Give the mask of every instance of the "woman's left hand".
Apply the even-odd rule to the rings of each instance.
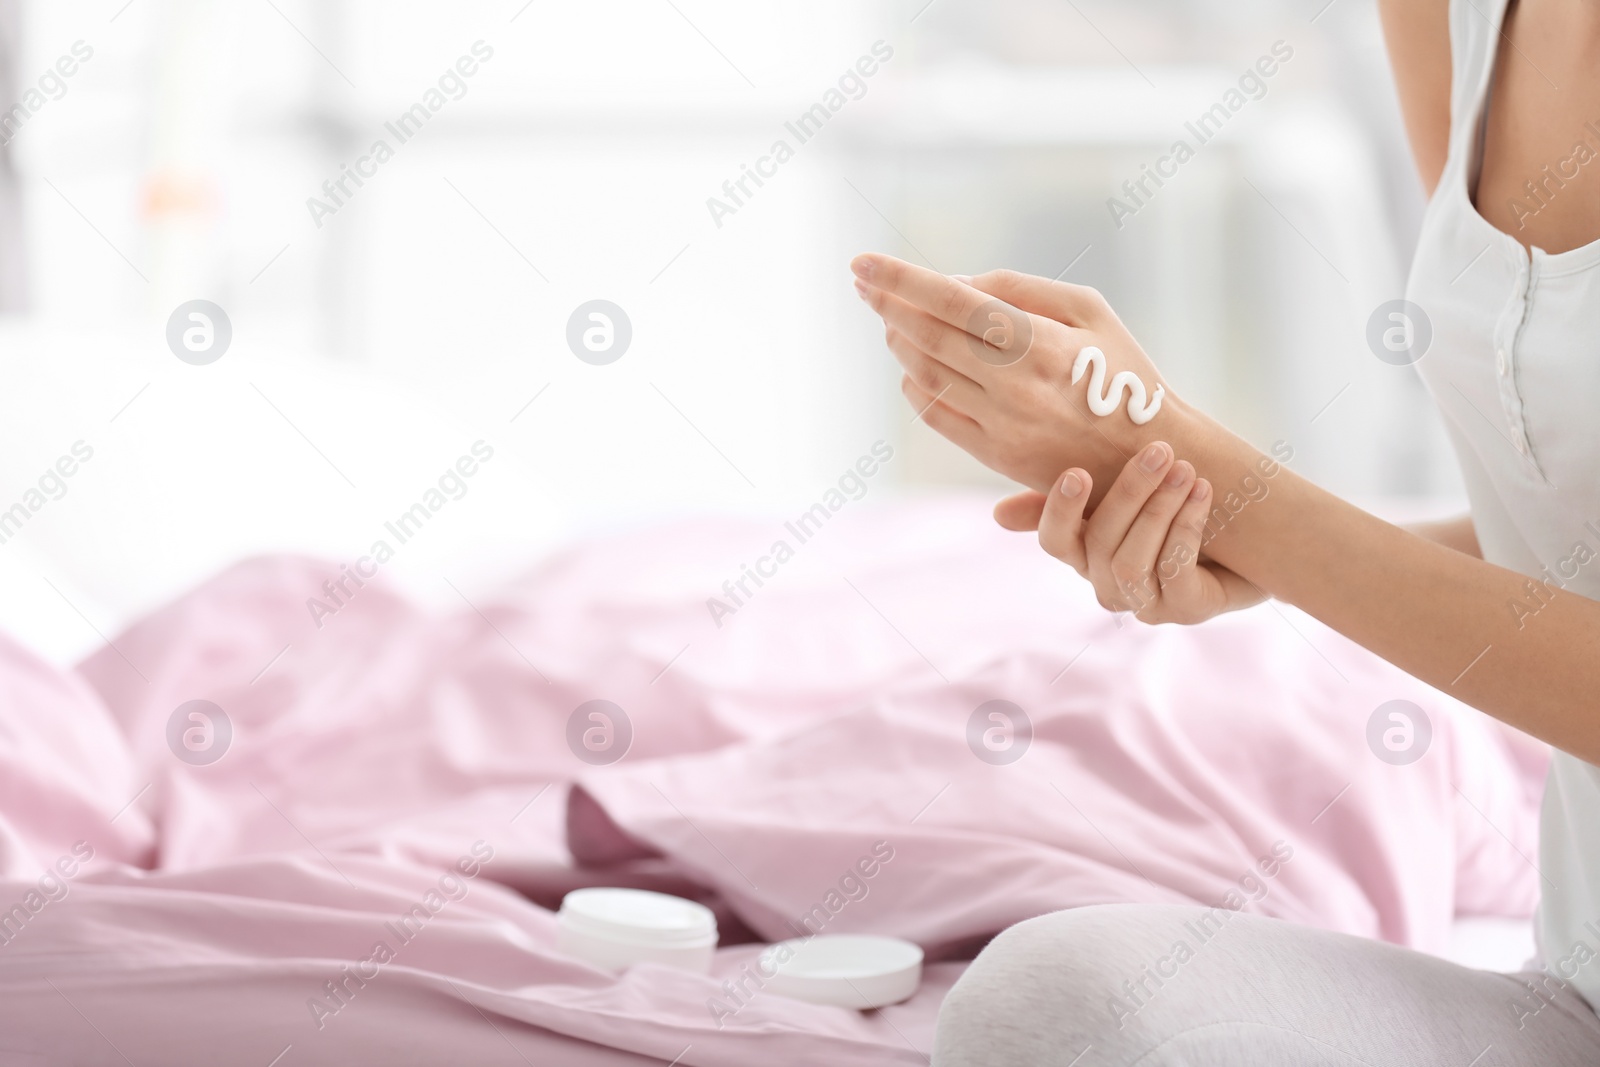
[[[885,321],[887,344],[903,368],[902,391],[925,422],[991,468],[1036,490],[1046,490],[1067,466],[1082,466],[1108,486],[1130,456],[1180,415],[1181,406],[1146,355],[1097,290],[1003,270],[961,281],[883,254],[863,254],[851,262],[860,295]],[[1158,387],[1166,391],[1149,425],[1136,425],[1127,413],[1126,393],[1110,416],[1095,416],[1088,406],[1089,381],[1072,382],[1072,367],[1082,348],[1097,347],[1106,355],[1105,381],[1126,370],[1136,375],[1151,400]]]
[[[1234,572],[1201,558],[1212,488],[1186,461],[1175,460],[1170,446],[1160,441],[1150,444],[1126,466],[1092,514],[1085,514],[1093,479],[1082,469],[1067,470],[1047,493],[1027,492],[1003,500],[995,507],[995,519],[1006,528],[1020,531],[1037,529],[1040,546],[1091,582],[1101,606],[1112,612],[1130,612],[1142,622],[1192,624],[1262,601],[1260,590]]]

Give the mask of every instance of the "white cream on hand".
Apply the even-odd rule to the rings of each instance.
[[[1159,383],[1148,400],[1145,385],[1133,371],[1123,370],[1112,377],[1109,390],[1105,388],[1107,361],[1103,352],[1096,346],[1082,348],[1074,362],[1071,381],[1076,385],[1091,366],[1092,369],[1087,396],[1088,406],[1095,415],[1104,417],[1112,414],[1120,407],[1124,391],[1128,392],[1127,413],[1133,424],[1142,425],[1150,421],[1159,410],[1166,390]]]

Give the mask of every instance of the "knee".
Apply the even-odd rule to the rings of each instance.
[[[1119,1007],[1127,1002],[1121,987],[1160,955],[1173,909],[1138,905],[1095,905],[1053,913],[1010,926],[988,945],[949,992],[940,1010],[935,1037],[934,1067],[1069,1065],[1089,1044],[1102,1045],[1108,1032],[1127,1040],[1129,1027],[1140,1021]]]

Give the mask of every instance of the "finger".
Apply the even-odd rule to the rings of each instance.
[[[1184,460],[1171,465],[1159,486],[1149,497],[1113,555],[1110,570],[1131,609],[1138,613],[1158,608],[1164,594],[1158,568],[1175,519],[1188,500],[1195,478],[1194,468]]]
[[[1085,537],[1092,557],[1097,557],[1108,564],[1151,495],[1159,486],[1173,462],[1172,448],[1163,442],[1153,442],[1127,462],[1118,477],[1095,510]]]
[[[1028,312],[1054,319],[1070,326],[1082,328],[1099,322],[1109,306],[1097,289],[1008,270],[995,270],[963,280],[972,287]]]
[[[1191,621],[1208,616],[1220,607],[1205,604],[1207,584],[1199,566],[1212,490],[1209,481],[1197,478],[1172,521],[1155,566],[1156,578],[1160,585],[1164,616],[1174,621]]]
[[[1005,529],[1018,532],[1036,531],[1039,527],[1047,500],[1046,494],[1030,490],[1003,499],[995,505],[993,515],[998,525]]]
[[[979,311],[971,326],[988,339],[975,336],[962,327],[950,324],[900,296],[859,281],[855,285],[863,300],[884,319],[887,326],[903,334],[918,348],[955,371],[978,382],[987,376],[987,368],[1007,365],[1021,358],[1032,339],[1031,319],[1019,335],[1017,321],[1027,319],[1026,314],[994,301]]]
[[[891,325],[886,332],[886,343],[907,376],[922,391],[932,397],[937,397],[955,409],[969,414],[980,409],[984,389],[964,374],[930,355],[916,344],[900,330]]]
[[[1071,566],[1081,574],[1087,574],[1087,558],[1084,546],[1084,511],[1092,489],[1092,480],[1087,472],[1079,468],[1074,468],[1061,475],[1047,495],[1038,528],[1040,545],[1047,553]]]
[[[981,428],[975,421],[919,388],[909,377],[903,376],[901,384],[902,392],[920,419],[963,450],[980,457],[983,444],[983,436]]]
[[[888,256],[870,253],[855,257],[851,268],[868,287],[894,296],[949,326],[981,341],[987,334],[997,339],[1008,334],[1021,349],[1007,354],[1003,360],[989,359],[991,363],[1016,362],[1025,352],[1025,342],[1032,337],[1032,325],[1027,313],[1012,307],[994,307],[995,298],[943,274]],[[970,353],[971,360],[982,362],[975,353]],[[1000,315],[998,322],[992,315]]]

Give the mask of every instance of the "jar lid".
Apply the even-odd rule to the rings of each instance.
[[[677,945],[715,942],[717,935],[716,919],[711,910],[698,903],[663,893],[625,888],[596,887],[574,890],[564,897],[559,914],[559,921],[570,929],[590,935],[637,945]]]
[[[776,972],[763,989],[799,1000],[865,1010],[897,1003],[912,996],[920,983],[923,952],[918,945],[896,938],[871,935],[824,935],[783,942],[769,948],[761,957],[761,974]]]

